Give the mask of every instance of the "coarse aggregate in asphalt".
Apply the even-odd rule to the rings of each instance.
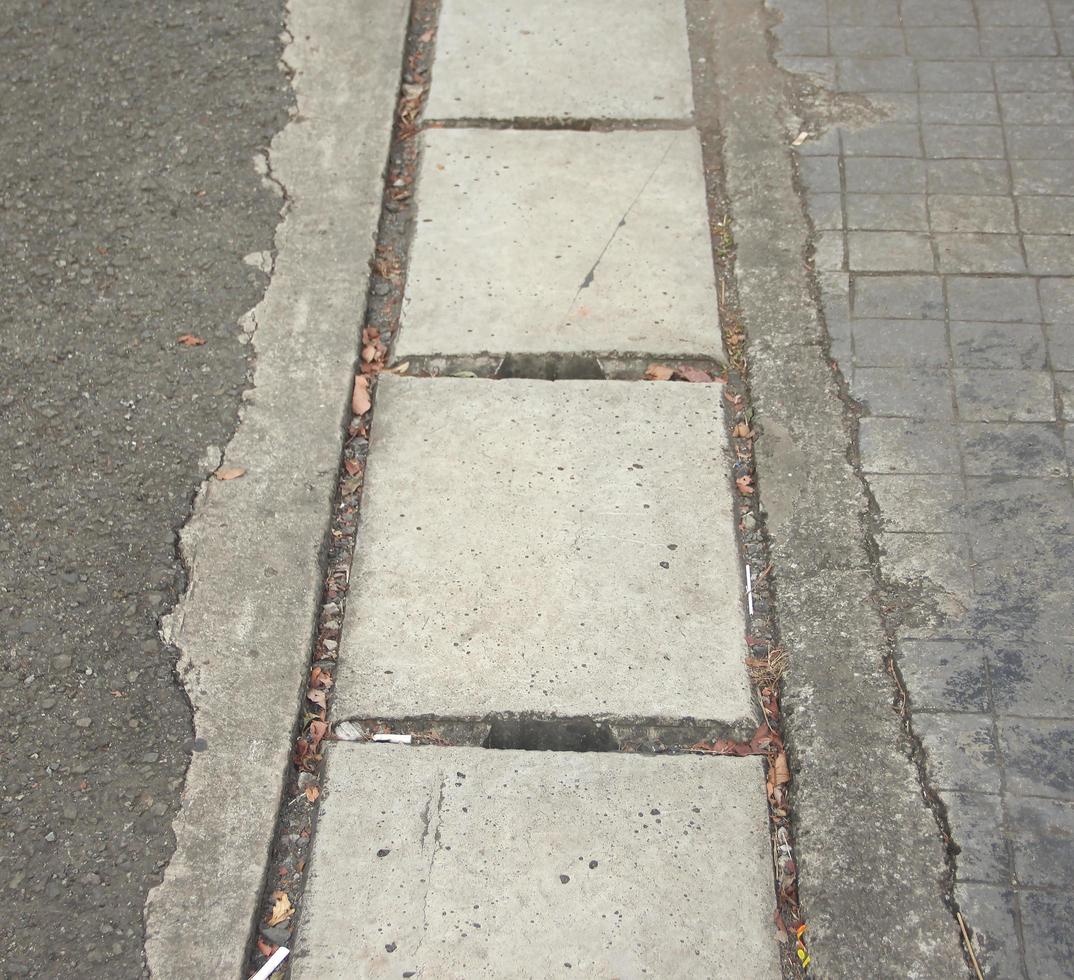
[[[0,18],[0,453],[0,709],[5,727],[0,756],[0,958],[3,976],[127,978],[143,975],[142,905],[173,848],[171,825],[192,743],[191,711],[174,673],[174,654],[158,640],[158,617],[172,605],[185,580],[174,543],[208,468],[206,447],[227,444],[252,367],[237,320],[261,298],[267,279],[243,257],[271,250],[281,201],[257,174],[253,159],[286,122],[291,92],[279,62],[282,3],[244,0],[118,4],[100,0],[11,0]],[[200,347],[176,343],[183,333],[205,339]]]

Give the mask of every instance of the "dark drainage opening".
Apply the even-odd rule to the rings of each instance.
[[[561,751],[572,752],[619,752],[620,745],[611,728],[605,723],[599,724],[590,718],[549,719],[509,717],[493,719],[487,736],[482,744],[484,748],[500,749]]]
[[[501,379],[558,380],[605,380],[605,373],[600,361],[597,357],[590,355],[558,354],[509,354],[504,357],[497,372],[497,377]]]

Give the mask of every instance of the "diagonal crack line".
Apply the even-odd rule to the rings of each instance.
[[[674,135],[657,163],[623,213],[570,302],[562,320],[569,316],[582,291],[590,286],[593,281],[595,272],[621,228],[625,226],[627,218],[634,207],[664,163],[675,142]]]
[[[415,960],[415,974],[421,974],[422,966],[417,956],[428,934],[428,916],[432,874],[436,858],[441,848],[441,833],[442,811],[445,789],[448,776],[444,774],[440,780],[435,809],[435,822],[432,827],[433,831],[433,843],[426,874],[426,884],[422,915],[422,932],[412,954]],[[432,798],[431,794],[422,813],[423,829],[421,848],[423,852],[430,828]]]

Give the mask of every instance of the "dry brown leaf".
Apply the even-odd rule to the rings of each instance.
[[[177,343],[184,346],[190,347],[201,346],[207,344],[205,339],[192,334],[187,333],[180,335],[177,339]]]
[[[313,748],[316,749],[319,744],[327,732],[328,726],[326,722],[315,720],[309,726],[309,732]]]
[[[733,431],[733,435],[738,438],[746,439],[751,438],[753,434],[748,424],[745,421],[741,421],[736,424]]]
[[[361,415],[370,410],[371,406],[371,402],[369,394],[368,379],[362,375],[356,375],[352,397],[352,410],[355,415]]]
[[[774,786],[784,785],[790,781],[790,774],[785,753],[781,751],[772,760],[769,771],[769,782]]]
[[[423,43],[427,43],[433,39],[434,33],[432,29],[428,29],[419,36],[419,40]]]
[[[225,466],[217,469],[214,474],[215,478],[221,481],[228,481],[240,478],[245,475],[247,469],[240,467]]]
[[[281,891],[277,891],[273,893],[274,905],[267,924],[271,926],[279,925],[293,915],[294,909],[287,894]]]
[[[686,365],[680,365],[674,372],[675,377],[684,381],[698,383],[707,383],[713,380],[711,375],[707,372],[698,368]]]
[[[653,363],[648,366],[644,374],[645,380],[658,381],[670,381],[675,373],[673,369],[664,365]]]
[[[305,796],[310,804],[315,803],[321,793],[317,786],[308,786],[305,791]]]
[[[306,696],[307,700],[321,708],[326,708],[326,695],[323,690],[315,689],[309,689]]]
[[[745,474],[744,476],[737,478],[735,482],[739,492],[745,495],[751,495],[754,493],[754,489],[752,485],[752,478]]]

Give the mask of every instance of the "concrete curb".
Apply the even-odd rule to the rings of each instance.
[[[293,73],[297,113],[273,141],[268,177],[282,189],[285,201],[270,285],[262,302],[247,316],[257,354],[254,382],[238,430],[226,453],[227,463],[246,470],[241,480],[205,482],[180,545],[191,576],[188,591],[165,625],[165,635],[181,652],[179,668],[194,709],[197,740],[175,825],[176,853],[146,905],[146,957],[154,978],[240,976],[246,955],[290,753],[293,721],[307,667],[320,588],[322,547],[336,484],[338,463],[378,218],[409,7],[407,0],[304,0],[288,9],[285,61]]]
[[[948,871],[938,827],[924,800],[900,721],[892,707],[894,688],[884,670],[887,639],[873,598],[874,582],[862,519],[867,507],[863,488],[852,464],[853,431],[825,354],[826,336],[813,299],[804,253],[810,234],[795,187],[789,147],[791,122],[781,74],[767,58],[765,18],[759,0],[725,0],[719,4],[692,4],[717,80],[712,110],[723,137],[723,157],[737,249],[737,282],[748,336],[752,395],[762,433],[757,443],[757,467],[775,563],[781,636],[792,658],[784,689],[785,729],[796,772],[795,809],[800,898],[817,975],[828,977],[890,976],[913,977],[959,976],[965,973],[954,920],[944,902]]]

